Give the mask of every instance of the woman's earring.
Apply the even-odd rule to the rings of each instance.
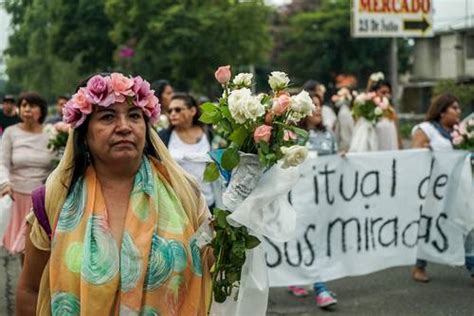
[[[86,163],[88,166],[91,162],[90,155],[89,151],[86,151],[85,154]]]

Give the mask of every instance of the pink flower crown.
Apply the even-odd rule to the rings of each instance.
[[[86,86],[79,89],[66,104],[62,111],[64,122],[70,124],[72,128],[78,127],[85,121],[87,116],[93,111],[93,105],[107,107],[117,102],[121,103],[127,100],[136,106],[142,109],[145,115],[149,118],[152,125],[159,119],[161,107],[157,98],[154,94],[154,90],[150,90],[150,84],[139,76],[127,78],[122,73],[113,73],[109,76],[96,75],[89,79]]]

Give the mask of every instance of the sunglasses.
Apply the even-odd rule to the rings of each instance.
[[[181,108],[179,107],[177,108],[171,108],[168,110],[168,114],[170,114],[174,112],[176,112],[178,114],[185,110],[185,108]]]

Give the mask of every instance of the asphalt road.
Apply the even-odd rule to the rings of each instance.
[[[335,309],[330,311],[319,310],[312,296],[305,298],[294,298],[283,288],[277,288],[271,289],[267,316],[277,316],[282,315],[293,316],[326,315],[428,315],[432,316],[441,315],[474,315],[474,281],[469,276],[465,269],[460,267],[453,268],[434,264],[430,264],[428,270],[432,279],[430,283],[424,284],[417,283],[411,280],[409,267],[399,267],[360,277],[346,278],[328,283],[329,288],[336,293],[339,302]],[[4,251],[0,250],[0,316],[14,315],[15,305],[15,290],[20,268],[19,258],[6,255]]]
[[[313,297],[301,298],[294,298],[283,288],[276,288],[271,290],[269,304],[268,315],[274,316],[281,315],[295,316],[320,315],[426,315],[434,316],[439,315],[474,315],[474,281],[464,268],[444,266],[435,264],[429,264],[428,271],[431,281],[425,284],[412,281],[410,277],[410,267],[401,267],[393,268],[365,276],[346,278],[328,283],[328,288],[337,294],[338,304],[331,312],[320,310],[316,305]]]

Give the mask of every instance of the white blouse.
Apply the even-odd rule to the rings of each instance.
[[[195,144],[190,144],[183,142],[175,131],[172,130],[168,146],[168,149],[172,156],[178,163],[180,166],[193,176],[198,182],[209,206],[211,206],[215,201],[211,184],[203,182],[203,174],[206,166],[206,162],[196,161],[191,161],[185,157],[198,156],[201,154],[205,154],[209,152],[211,148],[207,137],[205,133],[203,133],[203,137]]]
[[[412,131],[412,137],[417,129],[421,129],[425,133],[429,140],[429,144],[432,150],[437,151],[448,151],[453,149],[451,141],[441,135],[441,133],[429,122],[422,122],[414,127]]]

